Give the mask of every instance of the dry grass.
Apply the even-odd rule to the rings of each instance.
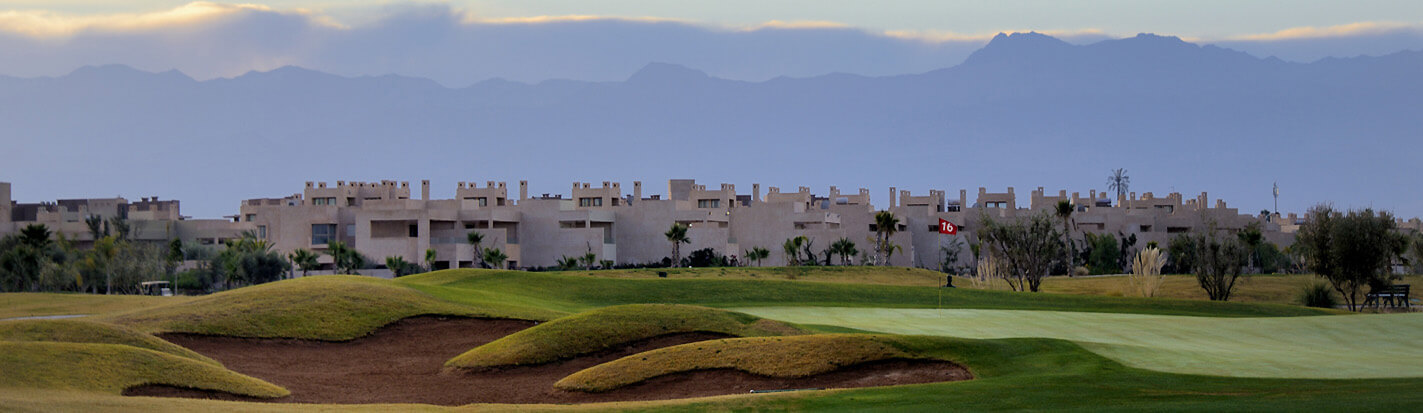
[[[790,267],[724,267],[702,268],[660,268],[554,272],[556,274],[580,275],[607,278],[639,279],[658,278],[658,272],[667,272],[668,278],[679,279],[738,279],[787,280],[844,283],[911,286],[939,286],[944,284],[944,273],[922,269],[901,267],[851,266],[794,266]]]
[[[874,361],[898,358],[912,358],[912,355],[884,342],[877,336],[833,334],[778,337],[761,337],[714,340],[669,347],[632,355],[577,372],[554,384],[557,389],[592,392],[607,391],[660,376],[682,372],[712,369],[733,369],[757,375],[776,377],[804,377],[832,371],[842,367]]]
[[[127,388],[147,384],[159,384],[220,391],[256,397],[281,397],[290,394],[287,390],[269,383],[225,369],[220,366],[170,354],[126,345],[82,343],[38,342],[0,342],[0,387],[79,390],[118,394]]]
[[[739,336],[760,336],[802,334],[807,332],[788,324],[730,311],[687,305],[653,304],[635,304],[609,307],[585,312],[543,323],[473,349],[446,362],[446,367],[473,368],[538,364],[600,351],[621,344],[659,336],[678,333],[707,332]]]
[[[214,360],[180,346],[168,342],[148,334],[142,333],[126,327],[89,321],[71,320],[17,320],[0,322],[0,341],[23,342],[51,342],[117,344],[153,350],[195,360],[206,363],[220,365]]]
[[[1299,305],[1298,294],[1309,284],[1319,282],[1321,278],[1314,275],[1297,274],[1293,275],[1254,275],[1244,276],[1237,282],[1236,290],[1231,296],[1231,302],[1284,304]],[[1100,276],[1071,278],[1058,276],[1045,278],[1041,286],[1044,293],[1113,296],[1129,295],[1123,291],[1124,276]],[[1209,300],[1192,275],[1166,275],[1155,295],[1158,298]],[[1423,284],[1423,276],[1410,275],[1395,283]]]
[[[163,306],[189,301],[198,298],[185,296],[169,297],[122,295],[105,295],[70,293],[0,293],[0,319],[24,317],[60,315],[102,315]]]

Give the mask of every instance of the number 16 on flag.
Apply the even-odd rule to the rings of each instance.
[[[958,227],[954,224],[948,221],[943,219],[939,219],[938,224],[938,230],[940,234],[957,235]]]

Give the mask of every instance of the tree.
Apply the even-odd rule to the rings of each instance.
[[[112,227],[118,240],[123,241],[127,241],[129,238],[131,227],[126,218],[115,216],[109,218],[108,222]]]
[[[1395,219],[1387,212],[1376,212],[1372,209],[1354,210],[1343,213],[1334,210],[1331,206],[1322,204],[1311,208],[1308,221],[1299,229],[1294,246],[1298,248],[1308,268],[1327,280],[1342,297],[1351,311],[1358,311],[1358,299],[1364,287],[1383,288],[1391,283],[1390,265],[1393,258],[1401,255],[1406,245],[1406,238],[1397,232]]]
[[[1191,251],[1196,261],[1191,263],[1191,267],[1195,272],[1195,280],[1212,300],[1231,300],[1231,293],[1235,291],[1235,284],[1248,260],[1248,252],[1236,236],[1227,236],[1227,238],[1217,238],[1213,227],[1202,234],[1185,235],[1185,239],[1192,244]]]
[[[886,211],[879,211],[874,216],[876,239],[876,259],[875,265],[887,265],[889,261],[890,250],[890,239],[897,231],[899,220],[892,212]],[[880,257],[884,257],[882,261]]]
[[[177,283],[176,276],[176,268],[184,259],[184,250],[182,240],[175,238],[168,243],[167,253],[165,255],[165,268],[168,276],[172,278],[173,288],[176,288]]]
[[[1109,234],[1098,234],[1086,233],[1084,236],[1086,257],[1085,261],[1091,273],[1095,275],[1108,274],[1117,274],[1122,272],[1119,260],[1121,251],[1117,238]]]
[[[385,257],[385,263],[387,268],[392,271],[394,277],[401,277],[419,272],[420,268],[416,265],[408,262],[402,257],[398,256]]]
[[[298,248],[292,252],[289,256],[293,264],[300,269],[301,269],[303,277],[307,276],[310,270],[314,269],[319,267],[318,255],[309,250],[301,248]]]
[[[578,261],[582,263],[586,270],[592,271],[594,265],[598,262],[597,255],[591,249],[591,245],[589,245],[586,253],[582,256],[578,258]]]
[[[1263,241],[1263,233],[1259,221],[1252,221],[1236,233],[1238,239],[1247,249],[1247,266],[1254,268],[1264,267],[1263,266],[1258,255],[1259,248]]]
[[[496,248],[485,248],[482,255],[482,260],[496,268],[502,268],[505,261],[508,257],[504,252]]]
[[[335,268],[338,273],[345,274],[355,274],[357,269],[365,266],[365,261],[363,256],[358,252],[344,243],[339,241],[330,241],[326,253],[332,257]]]
[[[1076,211],[1070,200],[1061,200],[1056,204],[1055,211],[1055,215],[1062,221],[1063,229],[1063,244],[1064,264],[1067,270],[1067,274],[1071,277],[1073,270],[1073,261],[1071,257],[1072,241],[1071,242],[1070,221],[1071,215]]]
[[[795,236],[797,237],[788,238],[783,244],[783,252],[786,257],[787,265],[792,266],[801,265],[800,252],[802,249],[809,241],[805,236]]]
[[[105,290],[106,296],[112,294],[113,288],[113,275],[112,266],[118,252],[118,240],[111,236],[106,236],[95,241],[91,254],[97,259],[94,260],[102,266],[106,281]]]
[[[677,267],[681,265],[680,244],[689,244],[690,242],[687,234],[688,226],[678,223],[673,223],[669,230],[664,234],[666,238],[672,245],[672,266]]]
[[[1168,263],[1170,267],[1170,273],[1177,274],[1194,273],[1194,266],[1197,260],[1196,255],[1196,245],[1188,234],[1179,234],[1171,239],[1168,243],[1167,249]]]
[[[769,257],[770,251],[762,247],[754,247],[744,253],[745,257],[747,261],[754,261],[758,267],[761,266],[761,261]]]
[[[427,271],[433,271],[434,267],[438,260],[438,256],[436,250],[432,248],[427,248],[425,252],[424,261],[425,262]]]
[[[854,242],[847,238],[842,237],[834,242],[829,248],[832,253],[840,256],[842,265],[850,265],[850,258],[860,254]]]
[[[1108,189],[1116,192],[1117,198],[1118,201],[1124,198],[1129,191],[1130,181],[1127,171],[1123,168],[1118,168],[1110,172],[1112,173],[1108,177]]]
[[[571,270],[575,269],[578,265],[578,258],[569,256],[563,256],[557,260],[556,265],[559,269],[564,270]]]
[[[948,245],[940,248],[943,255],[940,264],[941,271],[947,274],[953,274],[958,275],[963,272],[958,264],[964,245],[963,241],[956,237],[950,239]]]
[[[1414,274],[1423,274],[1423,233],[1415,233],[1410,239],[1409,255],[1411,256],[1412,267]]]
[[[104,236],[105,228],[105,223],[102,217],[95,215],[89,215],[84,220],[93,240],[96,241]]]
[[[1042,279],[1050,271],[1052,263],[1060,256],[1062,245],[1052,220],[1045,211],[1027,218],[1005,223],[996,221],[986,214],[981,218],[984,228],[979,236],[1009,274],[1005,279],[1014,291],[1026,291],[1037,292]]]
[[[482,268],[487,268],[482,259],[482,253],[481,245],[484,240],[484,234],[476,231],[472,231],[467,234],[467,241],[472,247],[474,257],[473,259],[478,261],[477,265]]]

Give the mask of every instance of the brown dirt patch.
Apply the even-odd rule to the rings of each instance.
[[[465,351],[534,325],[528,321],[427,317],[414,317],[396,322],[367,337],[345,342],[275,339],[251,339],[175,334],[161,335],[165,339],[222,362],[228,368],[287,388],[293,395],[277,399],[256,399],[224,393],[158,385],[139,386],[125,390],[124,395],[178,397],[306,403],[423,403],[443,405],[478,403],[573,403],[665,399],[741,393],[754,389],[861,387],[969,379],[968,372],[953,363],[915,360],[897,360],[864,364],[802,379],[767,378],[733,370],[709,370],[663,376],[605,393],[566,392],[554,389],[552,384],[576,371],[632,354],[663,347],[727,337],[710,333],[686,333],[655,337],[594,354],[541,365],[475,370],[445,370],[442,363]]]

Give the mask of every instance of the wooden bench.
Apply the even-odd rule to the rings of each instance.
[[[1409,299],[1410,291],[1410,285],[1406,284],[1400,284],[1398,285],[1393,285],[1367,293],[1363,306],[1367,306],[1371,305],[1378,307],[1385,304],[1390,307],[1397,307],[1401,305],[1406,308],[1411,307]]]

